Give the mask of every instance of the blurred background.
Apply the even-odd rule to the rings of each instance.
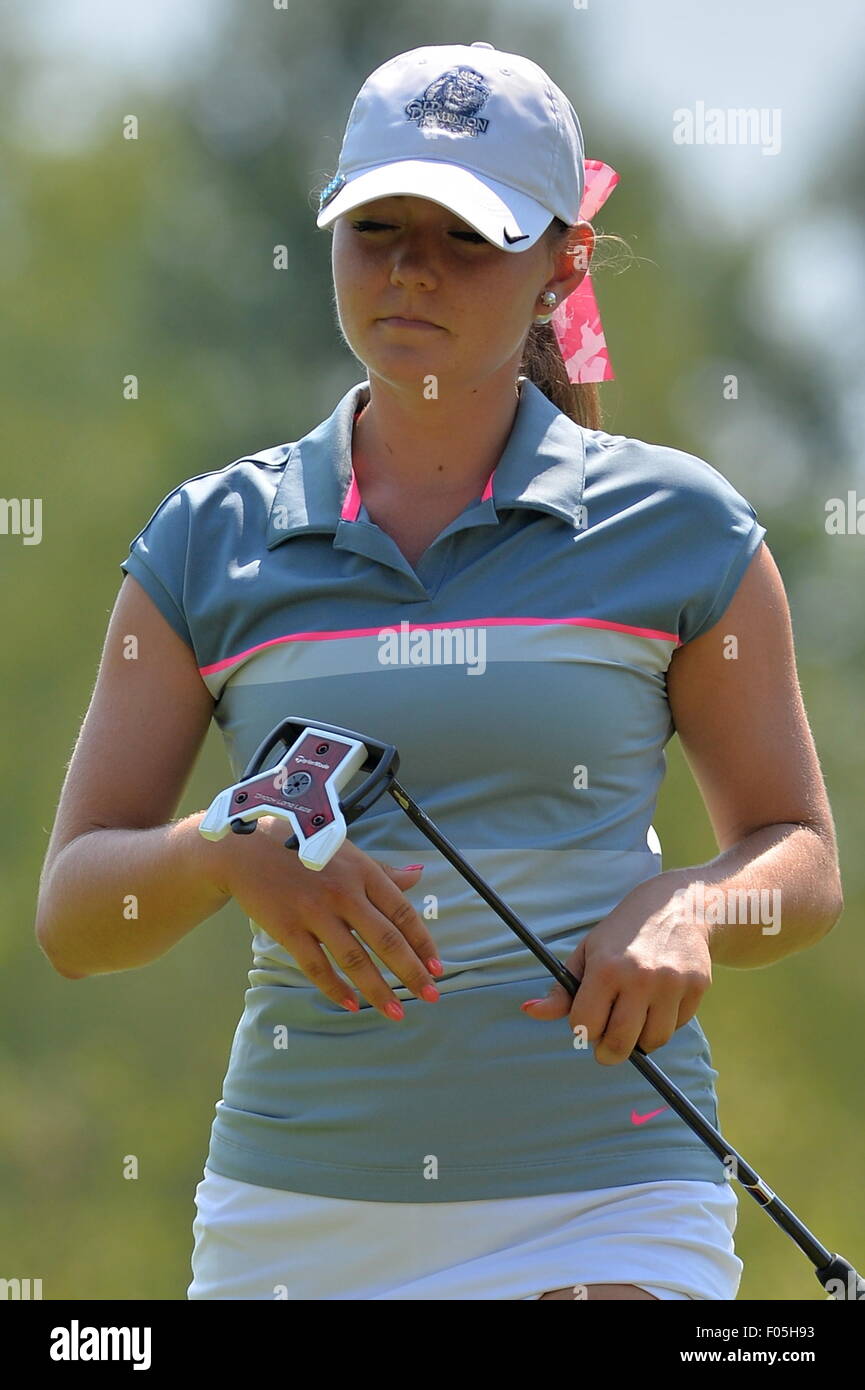
[[[250,964],[248,924],[233,903],[147,969],[71,982],[53,972],[32,933],[38,878],[64,774],[90,695],[128,544],[178,482],[310,431],[365,372],[340,339],[331,310],[330,233],[316,230],[317,191],[335,169],[348,109],[365,76],[391,56],[420,45],[483,40],[538,61],[571,98],[583,125],[587,156],[611,163],[622,179],[594,225],[626,239],[636,259],[594,275],[616,380],[601,387],[606,429],[695,452],[727,476],[755,506],[788,589],[804,694],[838,827],[846,901],[844,916],[818,947],[761,970],[719,969],[699,1014],[714,1051],[722,1131],[826,1245],[865,1266],[863,1083],[854,1040],[862,1010],[865,912],[863,536],[826,533],[827,501],[865,493],[863,386],[865,133],[861,83],[865,22],[858,0],[777,4],[762,0],[695,6],[687,0],[538,0],[529,10],[518,4],[236,0],[67,0],[63,3],[4,6],[0,47],[0,334],[3,497],[42,497],[41,543],[0,535],[6,680],[1,683],[4,782],[18,789],[3,809],[0,950],[0,1277],[42,1278],[44,1299],[183,1299],[189,1279],[193,1201]],[[822,1300],[809,1263],[739,1187],[743,1300]],[[656,822],[668,867],[706,862],[718,847],[675,738]],[[676,111],[760,109],[769,138],[729,144],[676,143]],[[221,737],[213,727],[176,816],[203,809],[228,778]],[[124,1155],[139,1156],[139,1180],[123,1180]],[[139,377],[138,400],[123,399],[125,375]],[[287,246],[287,269],[273,269],[275,245]],[[123,138],[127,117],[138,117],[138,139]],[[739,395],[725,399],[724,380],[733,375]]]

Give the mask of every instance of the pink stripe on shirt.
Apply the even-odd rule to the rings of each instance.
[[[410,631],[460,628],[465,627],[532,626],[563,624],[629,633],[646,638],[673,642],[676,646],[680,645],[678,636],[664,631],[597,619],[575,617],[555,618],[520,617],[491,617],[425,624],[410,624]],[[381,633],[395,630],[393,623],[380,626],[360,629],[310,631],[281,636],[256,645],[237,654],[199,669],[201,676],[213,674],[239,663],[257,652],[278,644],[295,641],[315,641],[377,636]]]

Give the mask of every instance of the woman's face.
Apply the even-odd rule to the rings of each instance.
[[[561,302],[585,274],[585,263],[576,272],[570,259],[554,255],[543,236],[529,249],[515,255],[493,245],[465,221],[438,203],[414,196],[392,196],[371,201],[339,217],[334,224],[332,262],[336,305],[342,334],[358,359],[374,374],[389,380],[416,380],[427,375],[461,380],[481,379],[504,367],[516,378],[527,333],[534,315],[549,312],[537,297],[550,284]],[[412,327],[392,321],[398,317],[428,319],[436,327]],[[591,247],[591,228],[582,224]]]

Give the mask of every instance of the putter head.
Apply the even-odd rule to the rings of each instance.
[[[317,871],[323,869],[346,839],[346,821],[340,804],[339,791],[369,759],[368,749],[360,739],[309,724],[280,760],[268,770],[249,776],[217,794],[199,827],[203,837],[216,841],[231,831],[250,834],[260,816],[271,815],[287,820],[296,837],[299,858],[307,868]]]

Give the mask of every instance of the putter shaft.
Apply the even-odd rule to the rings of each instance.
[[[816,1276],[823,1286],[842,1283],[846,1291],[843,1298],[865,1299],[865,1282],[850,1263],[827,1249],[772,1190],[746,1161],[705,1118],[689,1099],[637,1045],[628,1059],[725,1165],[734,1160],[733,1175],[767,1213],[795,1242],[814,1265]],[[573,998],[581,983],[534,934],[464,858],[396,779],[392,777],[387,790],[413,822],[544,965]]]

